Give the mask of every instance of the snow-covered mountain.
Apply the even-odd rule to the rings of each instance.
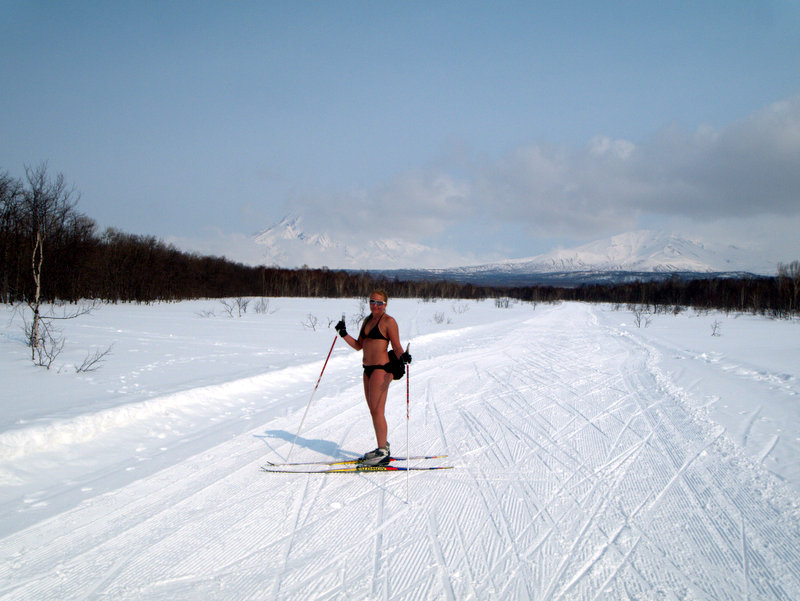
[[[532,277],[539,281],[588,281],[624,277],[619,274],[650,274],[654,277],[675,273],[720,273],[743,272],[770,276],[776,272],[778,262],[749,249],[732,245],[723,245],[654,230],[642,230],[625,233],[572,248],[561,248],[533,257],[443,269],[429,263],[433,257],[441,258],[442,253],[425,246],[391,238],[364,242],[360,245],[343,243],[326,233],[310,233],[304,228],[301,217],[287,217],[255,236],[254,240],[263,250],[263,259],[266,264],[289,267],[326,265],[338,269],[372,270],[412,279],[435,277],[486,283],[521,282]]]
[[[276,224],[269,227],[254,237],[254,242],[263,247],[266,264],[273,265],[287,266],[297,262],[297,257],[317,257],[329,253],[347,255],[349,254],[346,246],[333,240],[326,234],[309,234],[302,229],[300,217],[286,217]],[[299,264],[309,262],[303,259]]]
[[[642,230],[622,234],[569,249],[559,249],[530,258],[512,260],[472,267],[464,267],[465,271],[492,271],[510,273],[543,273],[597,271],[612,272],[640,272],[663,273],[686,272],[712,273],[738,271],[757,273],[774,273],[777,264],[754,255],[752,251],[732,245],[723,246],[657,231]]]
[[[301,217],[286,217],[278,223],[273,225],[254,237],[254,242],[263,248],[263,261],[268,265],[278,265],[284,267],[299,267],[303,265],[318,267],[323,265],[337,269],[369,270],[405,267],[411,265],[426,267],[435,267],[425,262],[434,254],[429,247],[394,238],[385,238],[349,244],[333,239],[328,233],[311,233],[305,229]]]
[[[399,270],[391,273],[397,277],[411,279],[433,277],[489,285],[524,285],[536,283],[562,285],[660,278],[672,274],[692,275],[697,274],[745,274],[772,275],[776,273],[777,263],[751,250],[731,245],[721,245],[657,231],[643,230],[622,234],[569,249],[558,249],[533,257],[457,268],[429,270]]]

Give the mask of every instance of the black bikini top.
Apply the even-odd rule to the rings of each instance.
[[[364,322],[364,326],[362,328],[362,335],[366,338],[389,341],[389,339],[380,332],[379,325],[380,321],[384,315],[381,315],[376,323],[371,330],[367,334],[364,331],[366,327],[367,321]]]

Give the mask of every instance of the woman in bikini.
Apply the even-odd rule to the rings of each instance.
[[[373,466],[389,464],[390,458],[390,450],[387,438],[387,425],[384,413],[389,385],[393,379],[388,348],[390,342],[395,357],[404,363],[411,363],[411,357],[400,344],[398,325],[394,318],[386,314],[388,298],[384,291],[376,290],[370,296],[369,302],[370,314],[364,321],[357,339],[347,333],[344,321],[340,321],[336,326],[336,330],[349,346],[358,351],[363,351],[363,378],[365,395],[372,419],[378,446],[375,450],[367,453],[361,458],[362,463]]]

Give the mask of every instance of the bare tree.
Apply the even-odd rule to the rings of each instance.
[[[0,284],[0,302],[10,303],[12,298],[12,272],[17,272],[13,268],[19,243],[18,237],[17,224],[19,217],[21,200],[23,195],[21,182],[9,176],[7,172],[2,172],[0,176],[0,269],[2,280]]]
[[[38,345],[32,348],[32,359],[37,366],[42,366],[49,370],[51,366],[62,351],[64,347],[64,339],[60,331],[53,327],[51,322],[40,316],[38,324],[39,328],[38,339]],[[30,341],[32,338],[32,324],[28,322],[26,317],[23,314],[23,329],[26,336]]]
[[[68,188],[63,175],[59,173],[56,177],[51,179],[47,173],[47,163],[41,163],[37,168],[25,167],[27,185],[23,191],[21,208],[23,217],[27,223],[27,228],[31,244],[31,265],[34,284],[33,297],[27,300],[33,314],[30,332],[31,359],[35,361],[37,350],[41,343],[41,303],[43,278],[43,268],[45,264],[45,241],[53,239],[62,233],[68,221],[72,216],[78,197],[73,188]]]
[[[90,314],[97,308],[98,301],[83,302],[75,308],[68,309],[63,305],[58,315],[55,305],[51,305],[46,309],[34,315],[38,320],[38,345],[32,348],[32,361],[38,366],[42,366],[49,369],[63,350],[65,341],[60,329],[56,327],[55,322],[71,319]],[[99,353],[96,358],[88,358],[84,363],[84,367],[88,366],[94,369],[80,369],[76,371],[93,371],[98,369],[106,355],[110,353],[112,344],[108,349]],[[23,329],[26,338],[29,342],[34,339],[33,325],[24,314],[23,304],[19,303],[16,308],[22,313]]]
[[[787,284],[790,289],[790,294],[789,313],[798,311],[798,297],[800,294],[800,261],[792,261],[789,265],[779,264],[778,269],[778,280],[781,285]]]

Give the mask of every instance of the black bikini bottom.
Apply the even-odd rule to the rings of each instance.
[[[380,369],[385,371],[388,373],[392,373],[391,367],[391,363],[387,363],[383,365],[363,365],[364,373],[367,377],[371,376],[371,375],[375,370]]]

